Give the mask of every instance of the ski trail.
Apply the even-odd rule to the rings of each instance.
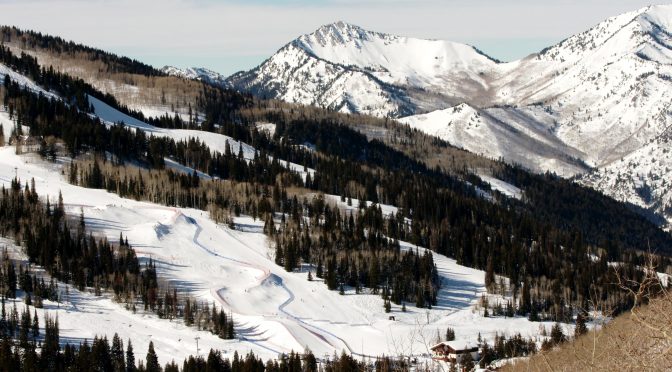
[[[304,329],[335,349],[338,348],[323,335],[326,334],[342,342],[349,353],[357,355],[352,350],[346,341],[334,334],[322,328],[310,324],[304,321],[284,309],[295,300],[295,294],[287,287],[282,278],[275,276],[280,287],[288,293],[288,299],[278,306],[278,310],[289,319],[295,322]],[[196,230],[192,240],[195,244],[213,256],[227,260],[261,271],[263,274],[258,280],[255,286],[259,286],[272,275],[270,269],[261,266],[222,255],[204,246],[199,240],[200,235],[203,229],[197,221],[191,217],[185,216],[188,222],[196,226]],[[216,295],[220,302],[231,308],[231,306],[222,296],[221,292],[225,288],[221,288],[217,290],[211,289]],[[241,240],[234,234],[228,234],[233,238],[244,246],[249,248],[247,244]],[[293,335],[298,344],[302,344],[298,340],[295,335]],[[292,334],[291,330],[285,326],[288,332]]]
[[[306,321],[289,312],[286,308],[295,301],[295,294],[285,283],[283,278],[273,274],[269,268],[220,254],[201,243],[199,239],[203,231],[203,227],[193,218],[184,214],[178,209],[173,207],[148,205],[136,207],[142,209],[148,209],[167,210],[173,212],[168,224],[175,224],[179,217],[183,216],[188,223],[195,226],[196,230],[192,238],[194,244],[212,256],[232,262],[258,271],[262,274],[256,278],[257,282],[249,288],[259,286],[273,275],[277,284],[287,293],[288,298],[277,308],[279,312],[305,330],[333,348],[338,351],[338,347],[329,338],[337,339],[349,354],[360,357],[374,357],[354,351],[347,341],[330,331]],[[211,288],[210,293],[220,304],[227,307],[231,310],[232,306],[221,293],[226,288]],[[233,231],[227,234],[241,244],[265,260],[269,258],[252,248]],[[244,340],[278,354],[283,352],[263,344],[259,341],[244,338]],[[150,255],[170,261],[167,257],[135,249],[137,253]],[[70,207],[77,207],[96,208],[96,206],[81,204],[65,204]],[[282,323],[278,322],[292,335],[297,343],[301,344],[292,330]],[[249,314],[253,315],[259,315],[265,318],[270,318],[274,316],[267,314]],[[265,342],[276,346],[283,347],[270,342]],[[459,311],[455,308],[452,312]]]
[[[336,346],[326,338],[323,334],[326,334],[338,340],[343,344],[350,354],[361,356],[361,355],[353,351],[349,344],[345,340],[331,332],[322,328],[306,322],[293,314],[284,309],[295,300],[295,294],[287,287],[282,278],[278,277],[277,276],[279,284],[288,294],[289,298],[278,307],[278,310],[290,319],[298,323],[298,325],[305,329],[309,332],[317,336],[331,346],[336,349]],[[243,245],[249,248],[248,245],[234,234],[229,234],[235,239]],[[315,333],[315,330],[324,333],[322,334]],[[261,255],[258,251],[252,250],[258,254]],[[314,328],[312,330],[307,327]]]
[[[271,276],[270,270],[259,265],[253,264],[230,257],[224,256],[208,248],[199,241],[200,233],[201,235],[203,229],[197,221],[189,216],[185,216],[188,222],[192,224],[197,228],[192,239],[193,243],[210,254],[216,257],[234,262],[241,265],[258,270],[262,272],[262,276],[258,278],[255,286],[259,286],[267,279]],[[224,288],[217,289],[211,288],[211,294],[223,305],[228,306],[230,310],[232,307],[224,298],[221,293]],[[271,351],[281,354],[281,352],[264,345],[259,342],[245,338],[244,340]],[[279,322],[292,336],[298,344],[301,344],[291,330],[283,324]],[[294,297],[292,293],[292,298]]]

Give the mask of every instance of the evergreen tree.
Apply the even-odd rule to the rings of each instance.
[[[230,315],[229,319],[230,319],[227,324],[227,339],[232,339],[235,337],[234,324],[233,319]]]
[[[537,304],[536,303],[532,303],[530,306],[530,310],[528,320],[535,322],[540,320],[537,308]]]
[[[136,368],[135,363],[135,358],[132,343],[130,339],[128,341],[126,352],[125,362],[126,366],[126,372],[135,372]]]
[[[318,366],[316,357],[314,355],[310,349],[306,348],[304,351],[303,358],[303,367],[301,371],[304,372],[317,372],[318,370]]]
[[[485,277],[485,285],[488,291],[488,292],[493,293],[496,282],[495,284],[495,279],[493,259],[491,254],[489,254],[487,258],[486,270]]]
[[[316,277],[319,278],[323,278],[323,269],[322,260],[320,259],[319,258],[318,263],[316,270]]]
[[[550,334],[551,340],[554,345],[558,345],[566,341],[566,336],[565,336],[559,323],[555,323],[552,328]]]
[[[522,294],[519,305],[519,314],[524,316],[532,311],[531,297],[530,290],[530,286],[529,282],[526,277],[523,282]]]
[[[479,367],[485,369],[492,361],[496,360],[496,356],[494,353],[493,349],[489,346],[487,342],[486,342],[482,344],[481,351],[480,350],[481,357],[479,361]]]
[[[576,320],[575,332],[574,337],[577,338],[582,335],[588,332],[588,330],[586,324],[586,320],[584,315],[582,311],[579,311],[577,315]]]
[[[115,372],[126,372],[126,366],[124,354],[124,350],[123,343],[117,333],[114,333],[111,349],[111,356],[112,360],[113,368]]]
[[[41,359],[45,361],[48,361],[46,365],[48,369],[53,370],[56,368],[57,357],[60,350],[59,337],[59,331],[58,318],[54,319],[45,315],[44,319],[45,321],[45,336],[42,344]]]
[[[159,364],[157,356],[155,352],[153,343],[151,340],[148,347],[148,351],[146,357],[146,367],[145,367],[147,372],[161,372],[161,368]]]
[[[473,357],[470,352],[466,352],[462,357],[460,364],[463,370],[468,371],[472,371],[475,366]]]
[[[38,316],[36,310],[34,310],[33,320],[32,329],[32,336],[34,343],[36,340],[39,336],[39,323]]]
[[[19,345],[23,348],[27,348],[29,340],[29,333],[31,325],[31,318],[28,306],[27,305],[21,314],[21,318],[19,330]]]
[[[514,315],[514,310],[511,301],[507,301],[505,309],[505,317],[513,317]]]
[[[180,370],[175,361],[170,361],[172,362],[167,363],[165,367],[164,368],[164,372],[180,372]],[[219,370],[221,369],[211,368],[213,369],[208,368],[208,370],[212,370],[214,371]]]
[[[99,371],[113,371],[113,364],[110,353],[110,348],[109,343],[106,337],[102,338],[95,337],[93,341],[91,351],[92,355],[93,369]]]

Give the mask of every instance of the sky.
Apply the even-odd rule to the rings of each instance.
[[[206,67],[226,75],[253,68],[296,37],[313,31],[322,25],[342,20],[370,30],[412,37],[449,40],[471,44],[493,57],[505,61],[518,59],[556,43],[571,35],[587,29],[608,17],[649,5],[652,1],[626,0],[334,0],[30,0],[0,0],[0,25],[11,25],[55,35],[140,60],[158,67],[169,65],[180,67]]]

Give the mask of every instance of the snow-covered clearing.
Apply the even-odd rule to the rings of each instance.
[[[209,181],[212,177],[205,173],[196,170],[190,167],[185,166],[168,158],[164,158],[164,161],[166,168],[171,169],[178,172],[192,175],[195,171],[199,178],[204,179],[208,179]]]
[[[276,124],[272,123],[262,122],[258,122],[257,124],[256,122],[256,127],[259,131],[263,131],[267,133],[269,134],[267,135],[273,136],[275,132],[276,128]]]
[[[213,348],[244,353],[251,350],[264,358],[277,357],[278,353],[309,348],[319,357],[343,350],[358,355],[423,354],[439,332],[444,334],[446,326],[454,328],[459,340],[475,340],[479,332],[488,339],[496,332],[521,333],[525,336],[539,334],[539,323],[532,323],[523,318],[483,318],[474,308],[484,290],[484,272],[457,265],[454,260],[435,254],[435,260],[443,281],[438,303],[432,310],[419,309],[409,304],[405,313],[394,304],[391,315],[384,313],[382,299],[376,295],[355,295],[353,289],[347,288],[344,296],[329,290],[319,281],[308,282],[306,272],[287,273],[270,258],[266,236],[261,233],[263,223],[248,217],[236,218],[236,230],[214,223],[205,212],[193,209],[173,208],[125,199],[101,190],[86,189],[68,184],[60,173],[62,165],[44,162],[34,155],[16,156],[12,147],[2,147],[0,151],[0,184],[7,186],[16,172],[25,183],[34,177],[38,193],[53,200],[61,190],[68,213],[77,214],[83,210],[88,227],[115,242],[123,232],[142,259],[152,258],[156,262],[159,275],[172,283],[182,293],[187,293],[203,301],[214,302],[233,312],[239,340],[227,341],[182,325],[178,322],[159,319],[153,315],[133,314],[110,300],[108,295],[99,297],[71,290],[70,302],[59,309],[53,303],[46,306],[50,312],[58,312],[63,341],[77,342],[96,334],[111,337],[114,332],[133,340],[138,359],[143,357],[149,340],[154,341],[160,361],[164,363],[172,359],[179,361],[196,350],[194,337],[200,337],[201,351]],[[402,243],[403,249],[417,249],[406,243]],[[397,320],[388,320],[392,314]]]
[[[351,198],[349,204],[347,198],[346,201],[342,201],[340,195],[325,194],[325,200],[329,202],[334,203],[340,208],[348,212],[353,212],[359,210],[360,200],[355,198]],[[375,204],[375,205],[379,206],[384,216],[389,217],[394,215],[398,213],[398,208],[394,206],[390,205],[382,204],[377,204],[370,201],[365,201],[367,207],[369,207]]]
[[[122,123],[126,126],[144,131],[149,135],[161,137],[167,137],[177,141],[187,141],[190,139],[197,139],[205,144],[213,151],[225,153],[227,143],[232,154],[238,154],[242,148],[243,158],[249,161],[254,159],[256,150],[254,147],[225,135],[200,130],[168,129],[155,127],[125,114],[119,111],[94,97],[90,96],[88,97],[90,104],[94,106],[95,115],[108,124]],[[315,171],[312,169],[306,169],[301,165],[281,160],[281,164],[302,175],[304,179],[309,172],[312,175]]]
[[[480,179],[489,184],[492,189],[501,193],[508,197],[517,199],[521,199],[523,193],[521,189],[511,184],[496,178],[490,176],[484,175],[479,175]]]
[[[0,80],[4,80],[5,76],[8,75],[13,82],[17,82],[20,86],[24,87],[36,93],[40,93],[48,97],[59,99],[57,95],[47,91],[39,86],[33,81],[20,73],[16,72],[9,68],[5,65],[0,63]]]

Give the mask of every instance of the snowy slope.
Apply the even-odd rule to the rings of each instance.
[[[168,137],[176,141],[184,141],[193,138],[197,139],[206,144],[212,150],[224,153],[227,142],[233,153],[237,154],[242,146],[244,157],[249,160],[254,158],[255,150],[252,146],[246,144],[227,136],[210,132],[194,130],[170,129],[158,128],[120,112],[112,107],[94,97],[90,96],[88,98],[90,103],[94,108],[94,114],[104,121],[111,124],[122,123],[129,127],[142,130],[149,135],[160,137]]]
[[[353,112],[392,117],[404,116],[420,111],[428,111],[449,106],[482,94],[487,88],[483,75],[489,71],[496,63],[470,46],[446,41],[413,39],[368,31],[356,26],[341,21],[321,27],[313,33],[301,36],[284,47],[254,70],[238,73],[226,79],[229,86],[261,95],[297,103],[324,106],[344,112]]]
[[[45,315],[58,316],[62,343],[78,344],[87,340],[90,344],[95,336],[107,335],[108,339],[117,332],[126,345],[128,339],[132,340],[136,360],[144,360],[149,343],[153,340],[159,359],[162,363],[174,360],[178,363],[190,354],[196,354],[196,342],[195,337],[199,337],[199,347],[202,353],[212,347],[219,349],[226,355],[231,355],[240,342],[236,341],[223,340],[207,332],[200,332],[175,321],[160,319],[155,315],[139,312],[135,314],[127,310],[120,304],[116,303],[107,295],[99,297],[87,291],[79,291],[76,287],[58,282],[60,293],[61,303],[44,300],[44,309],[36,309],[43,329]],[[13,259],[25,258],[20,249],[7,239],[0,238],[0,247],[7,248]],[[8,300],[7,306],[12,306],[12,302],[16,302],[19,312],[25,306],[21,300]],[[38,268],[33,270],[37,275],[48,278],[47,274]],[[251,349],[264,355],[264,349]]]
[[[242,354],[251,351],[265,358],[277,357],[278,353],[309,348],[319,357],[343,351],[359,356],[395,355],[401,353],[415,355],[424,354],[438,331],[450,327],[455,329],[460,340],[474,340],[479,332],[486,338],[491,338],[495,332],[512,334],[518,332],[531,336],[539,334],[539,324],[524,319],[483,318],[474,307],[484,292],[484,272],[457,265],[455,261],[439,255],[434,256],[443,284],[438,296],[439,304],[429,311],[409,305],[407,313],[393,305],[394,321],[389,320],[379,295],[355,294],[353,289],[347,287],[345,296],[329,290],[319,281],[308,282],[306,271],[289,273],[275,264],[267,238],[262,232],[264,223],[245,216],[235,219],[236,229],[214,223],[204,211],[169,207],[126,199],[102,190],[87,189],[67,184],[62,170],[68,163],[47,163],[32,155],[16,155],[12,147],[0,147],[0,185],[8,186],[15,173],[25,182],[34,177],[38,194],[54,200],[61,191],[68,214],[84,213],[87,225],[96,234],[116,242],[121,232],[128,238],[140,258],[155,260],[160,277],[177,287],[180,292],[224,308],[233,313],[239,340],[226,341],[184,326],[179,321],[169,322],[141,312],[134,314],[111,301],[110,296],[97,297],[71,289],[64,305],[47,304],[47,311],[58,313],[63,342],[78,342],[96,335],[112,336],[115,331],[123,338],[132,338],[138,358],[142,358],[150,339],[154,343],[162,364],[174,358],[178,362],[195,351],[195,337],[200,337],[200,349],[218,348],[229,355],[235,350]],[[198,138],[215,150],[222,151],[227,141],[234,152],[241,148],[247,159],[254,155],[254,148],[215,133],[157,128],[126,115],[90,96],[95,115],[109,125],[120,123],[149,134],[177,139]],[[0,112],[0,121],[11,124],[6,112]],[[385,213],[395,213],[395,206],[382,206]],[[191,171],[169,161],[169,166],[182,171]],[[424,250],[402,242],[402,249]]]
[[[5,76],[9,75],[13,82],[17,82],[21,87],[27,88],[36,93],[40,93],[48,97],[54,98],[58,99],[58,96],[52,93],[47,91],[39,86],[33,81],[25,76],[13,70],[1,63],[0,64],[0,81],[4,81]]]
[[[204,131],[195,130],[173,129],[158,128],[127,115],[119,111],[94,97],[90,96],[88,98],[90,103],[94,108],[95,115],[110,125],[113,124],[122,123],[126,126],[144,131],[149,135],[160,137],[167,137],[177,141],[186,141],[190,139],[197,139],[205,144],[213,151],[225,153],[227,143],[233,154],[238,154],[242,147],[243,159],[250,160],[254,159],[256,150],[254,147],[225,135]],[[314,173],[314,169],[306,169],[301,165],[281,160],[280,163],[305,177],[307,173]],[[169,166],[184,171],[184,167],[169,161]]]
[[[205,212],[191,209],[173,208],[121,198],[101,190],[86,189],[68,184],[61,174],[61,165],[44,162],[29,155],[17,156],[11,147],[0,148],[0,184],[8,185],[17,167],[19,176],[23,181],[35,177],[37,192],[54,199],[61,190],[68,213],[78,214],[82,209],[87,224],[96,233],[115,241],[121,232],[128,237],[140,258],[155,260],[159,274],[177,286],[179,291],[232,310],[240,340],[224,341],[174,322],[139,313],[134,314],[111,302],[108,295],[96,297],[72,290],[67,303],[58,309],[48,303],[48,311],[58,313],[63,340],[77,342],[95,335],[119,333],[123,338],[132,337],[138,358],[142,358],[149,340],[154,341],[161,364],[173,359],[178,361],[195,350],[194,337],[199,336],[202,351],[212,347],[225,350],[229,356],[234,349],[243,354],[251,350],[265,358],[276,357],[279,352],[309,348],[318,356],[342,351],[371,355],[406,353],[416,355],[427,352],[427,346],[439,330],[454,327],[460,340],[474,340],[479,332],[490,339],[496,331],[537,336],[540,326],[523,318],[483,318],[473,307],[484,292],[484,272],[456,265],[455,261],[439,255],[434,255],[443,283],[438,306],[429,311],[408,306],[406,314],[393,305],[394,322],[389,320],[378,295],[357,295],[349,288],[344,297],[317,281],[307,282],[305,272],[287,273],[273,262],[265,235],[261,233],[263,223],[248,217],[237,218],[236,230],[214,223]],[[402,243],[403,249],[421,249]]]
[[[490,185],[492,189],[501,193],[508,197],[518,199],[522,199],[523,191],[519,188],[511,184],[491,176],[481,174],[479,176],[482,180]]]
[[[662,216],[672,222],[672,131],[668,131],[645,146],[624,157],[581,177],[578,182],[596,189],[618,200],[629,202]],[[668,222],[667,229],[670,229],[672,225]]]
[[[532,106],[524,109],[503,108],[477,109],[465,103],[451,108],[399,119],[399,121],[412,127],[445,140],[452,144],[478,154],[494,159],[504,159],[511,163],[520,164],[536,172],[551,171],[563,176],[571,176],[584,172],[588,169],[580,160],[581,152],[568,147],[552,134],[553,118],[540,108]]]

